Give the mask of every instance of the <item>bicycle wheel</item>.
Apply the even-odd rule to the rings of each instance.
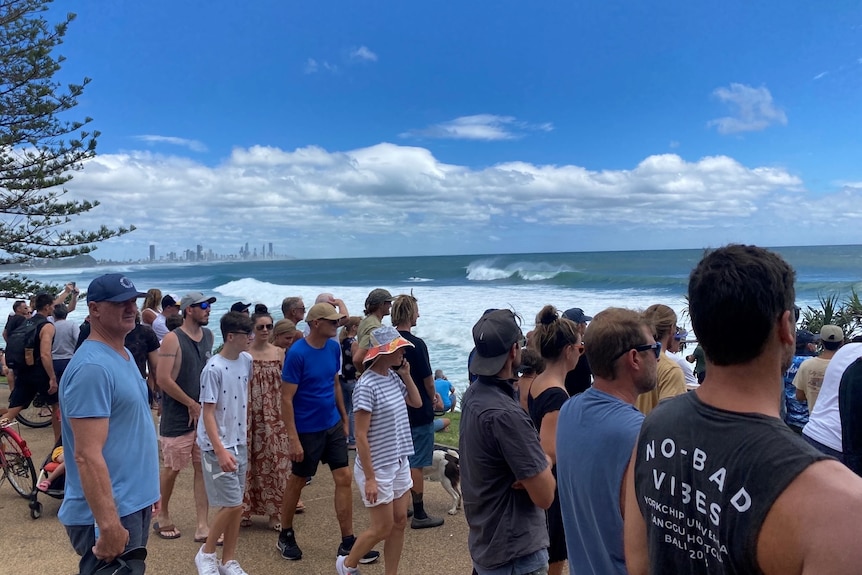
[[[35,468],[30,457],[25,456],[19,444],[10,437],[7,433],[0,431],[0,459],[0,463],[3,467],[3,475],[9,482],[17,493],[24,498],[28,499],[36,486],[36,473]]]
[[[53,410],[50,406],[46,405],[44,401],[37,397],[28,408],[24,409],[18,414],[16,419],[22,424],[28,427],[35,428],[44,428],[52,425]]]

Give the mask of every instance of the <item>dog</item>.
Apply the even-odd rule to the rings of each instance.
[[[448,515],[455,515],[462,506],[462,497],[460,487],[460,472],[459,453],[450,449],[436,449],[433,453],[432,465],[423,469],[423,473],[425,478],[431,481],[439,481],[443,487],[452,498],[453,502],[452,507],[448,511]]]

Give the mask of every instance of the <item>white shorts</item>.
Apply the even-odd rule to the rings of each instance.
[[[411,477],[408,457],[404,456],[396,463],[373,470],[378,488],[378,494],[377,501],[372,504],[366,499],[365,490],[366,477],[357,456],[354,467],[354,477],[359,489],[365,507],[372,507],[390,503],[399,498],[412,488],[413,482]]]

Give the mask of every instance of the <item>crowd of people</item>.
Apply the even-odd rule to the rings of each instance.
[[[150,533],[168,540],[182,536],[169,508],[178,474],[191,465],[194,477],[196,566],[200,575],[242,575],[240,533],[258,515],[268,520],[283,559],[303,559],[294,517],[305,509],[300,496],[323,462],[333,475],[335,515],[341,536],[334,569],[341,575],[358,573],[360,564],[378,561],[382,542],[385,574],[396,575],[407,529],[435,528],[445,521],[424,510],[424,469],[432,464],[435,432],[450,425],[446,414],[461,406],[459,460],[469,551],[477,575],[529,575],[571,573],[750,573],[858,573],[862,477],[862,343],[847,343],[840,327],[826,324],[815,334],[797,328],[793,270],[779,255],[755,246],[732,245],[707,252],[689,276],[689,313],[698,344],[687,358],[681,354],[687,337],[671,307],[658,303],[640,311],[613,306],[588,317],[581,308],[541,307],[528,331],[521,316],[509,309],[488,309],[476,321],[468,367],[471,382],[461,401],[443,372],[433,370],[426,343],[412,332],[420,317],[417,297],[377,288],[367,295],[363,317],[350,315],[345,302],[325,292],[307,310],[301,297],[285,297],[279,321],[264,305],[238,302],[218,320],[223,344],[215,350],[209,323],[214,297],[195,291],[180,297],[153,289],[142,293],[122,274],[101,275],[87,287],[88,322],[78,330],[63,323],[78,294],[73,283],[59,296],[37,295],[31,308],[17,301],[4,338],[40,315],[33,342],[39,361],[12,369],[9,418],[43,392],[59,407],[67,479],[60,515],[85,575],[122,557],[140,557]],[[353,482],[369,515],[369,527],[357,535],[353,527]],[[153,424],[152,406],[159,410],[158,430]]]

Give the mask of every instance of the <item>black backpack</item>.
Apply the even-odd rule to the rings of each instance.
[[[44,316],[37,314],[23,323],[15,329],[8,336],[6,351],[6,362],[9,367],[13,369],[20,369],[28,366],[32,366],[41,361],[39,353],[35,351],[38,347],[37,337],[39,329],[47,320]]]

